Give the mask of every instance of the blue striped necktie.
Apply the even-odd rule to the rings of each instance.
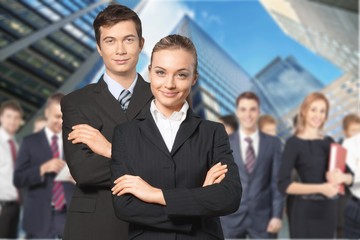
[[[129,90],[125,90],[125,88],[120,94],[118,100],[120,103],[122,109],[125,110],[127,109],[130,102],[131,96],[131,92]]]

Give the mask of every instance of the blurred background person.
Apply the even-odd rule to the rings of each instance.
[[[335,198],[338,193],[338,184],[327,182],[327,173],[330,148],[333,139],[322,134],[322,129],[328,116],[329,108],[329,103],[326,97],[321,93],[316,92],[308,95],[301,105],[297,119],[297,124],[294,136],[290,137],[286,142],[280,169],[278,182],[280,190],[284,193],[289,194],[299,195],[294,202],[291,210],[290,232],[291,238],[335,238],[335,233],[337,216],[336,212],[337,202]],[[347,184],[351,183],[351,174],[338,173],[341,177],[342,181]],[[300,180],[299,182],[293,182],[291,178],[291,173],[294,168],[296,169]]]
[[[240,176],[243,189],[243,193],[239,209],[234,213],[221,218],[225,238],[275,238],[282,225],[282,221],[284,197],[279,191],[276,183],[281,157],[282,145],[280,139],[263,133],[258,130],[258,119],[260,112],[260,101],[257,95],[252,92],[244,92],[236,99],[237,109],[236,113],[239,120],[240,126],[239,130],[232,134],[229,138],[235,161],[239,168]]]
[[[345,206],[344,215],[344,233],[343,238],[348,239],[360,239],[360,150],[360,133],[344,140],[343,145],[347,150],[347,155],[346,164],[354,174],[353,179],[353,184],[349,188],[350,192]]]
[[[356,135],[356,134],[360,133],[360,116],[356,114],[352,113],[347,115],[343,118],[343,129],[344,139],[350,138]]]
[[[277,136],[277,122],[274,117],[270,116],[272,115],[264,114],[259,117],[258,123],[258,127],[261,132],[262,130],[262,132],[272,136]]]
[[[20,199],[19,192],[13,184],[13,176],[16,157],[18,150],[18,144],[15,138],[15,134],[19,129],[21,125],[23,116],[23,111],[19,103],[13,100],[9,100],[2,103],[0,107],[0,155],[1,153],[0,162],[0,238],[17,238],[18,227],[20,211]]]
[[[47,123],[46,117],[44,116],[39,116],[35,119],[33,129],[33,133],[39,132],[39,131],[43,130]]]
[[[60,105],[60,101],[64,95],[60,93],[56,93],[48,99],[45,108],[45,114],[47,121],[46,127],[38,133],[34,133],[23,138],[17,159],[14,177],[14,182],[17,187],[26,188],[26,194],[24,200],[24,206],[23,227],[26,233],[26,238],[61,238],[63,233],[66,217],[67,206],[69,205],[74,185],[69,182],[56,181],[55,176],[65,167],[62,138],[62,115]]]
[[[346,140],[360,133],[360,119],[359,115],[352,113],[346,115],[345,116],[342,121],[342,125],[343,133],[344,137],[339,140],[340,145],[341,144]],[[340,195],[338,201],[338,215],[337,226],[336,237],[339,238],[344,238],[344,214],[346,202],[350,200],[352,195],[349,189],[347,188],[345,189],[345,193],[344,195]]]
[[[224,115],[219,117],[219,121],[223,124],[228,135],[230,135],[236,131],[238,130],[238,124],[239,126],[236,116],[232,115]]]

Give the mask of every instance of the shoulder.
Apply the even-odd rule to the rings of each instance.
[[[278,137],[269,135],[265,133],[261,132],[259,132],[259,137],[265,139],[265,140],[270,142],[273,143],[280,144],[281,142],[281,141]]]
[[[223,124],[214,121],[201,119],[200,122],[199,126],[202,130],[209,131],[222,131],[226,132],[224,127]]]
[[[37,143],[41,138],[45,138],[46,137],[44,132],[42,129],[42,131],[35,133],[30,134],[26,136],[22,139],[22,141],[21,145],[30,145],[35,143],[36,145]]]
[[[64,96],[62,100],[61,99],[61,104],[64,104],[68,102],[73,104],[74,102],[87,101],[93,98],[92,94],[94,91],[98,83],[91,83],[93,84],[89,84],[82,88],[76,90]]]

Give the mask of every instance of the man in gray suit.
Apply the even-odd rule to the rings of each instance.
[[[257,128],[257,123],[260,112],[260,101],[256,94],[252,92],[243,92],[237,99],[237,111],[236,113],[240,123],[240,130],[229,136],[234,158],[239,168],[243,192],[239,209],[235,213],[221,218],[225,238],[274,238],[281,227],[282,223],[281,218],[282,218],[284,197],[277,188],[276,180],[281,158],[281,151],[282,147],[279,139],[261,132]]]

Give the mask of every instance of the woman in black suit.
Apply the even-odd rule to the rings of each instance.
[[[334,238],[336,226],[336,213],[337,209],[336,200],[336,196],[338,193],[338,184],[342,183],[351,184],[351,174],[344,174],[337,170],[333,172],[327,172],[330,149],[330,145],[333,141],[332,138],[323,135],[321,130],[328,116],[329,108],[329,103],[326,97],[321,93],[316,92],[307,96],[301,106],[298,116],[295,135],[289,138],[286,142],[279,174],[278,181],[280,191],[293,195],[297,195],[291,208],[290,235],[291,238]],[[296,169],[300,180],[295,182],[291,180],[292,169]]]
[[[153,49],[149,71],[152,92],[155,98],[148,112],[142,116],[130,123],[120,125],[115,129],[112,147],[112,158],[111,169],[114,185],[112,189],[114,205],[117,217],[129,222],[129,239],[223,239],[222,229],[218,216],[229,214],[237,210],[240,202],[242,190],[237,166],[234,162],[227,135],[222,124],[201,119],[193,113],[186,100],[190,93],[191,88],[196,82],[198,76],[197,69],[197,57],[196,50],[190,39],[179,35],[169,35],[158,42]],[[227,166],[226,175],[220,174],[221,181],[206,181],[207,171],[216,164]]]

